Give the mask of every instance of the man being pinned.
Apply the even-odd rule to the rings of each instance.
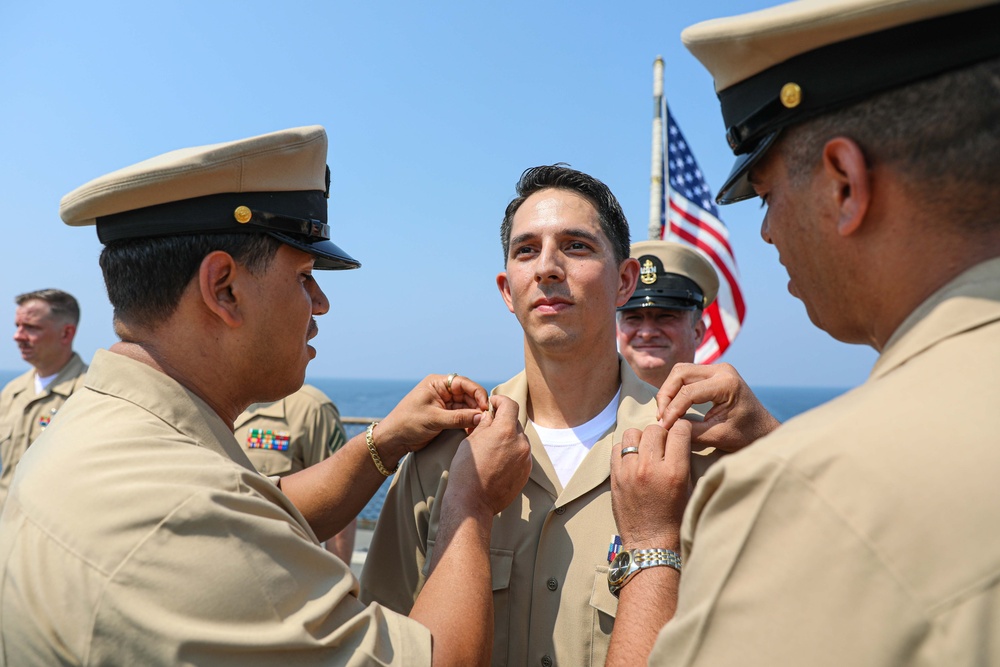
[[[495,279],[503,301],[522,327],[526,370],[495,389],[494,394],[512,398],[519,406],[519,419],[532,445],[533,467],[525,490],[496,518],[489,556],[495,617],[493,665],[603,665],[618,602],[604,584],[617,533],[610,505],[609,459],[612,446],[629,427],[644,427],[657,421],[656,389],[639,379],[616,350],[615,311],[631,298],[639,275],[639,263],[629,256],[629,226],[614,194],[599,179],[561,165],[533,167],[523,173],[500,226],[505,269]],[[457,479],[452,456],[463,434],[452,431],[440,435],[439,442],[404,463],[382,509],[362,576],[362,596],[406,613],[427,583],[428,566],[440,549],[440,499]],[[697,478],[719,454],[710,448],[690,455]]]

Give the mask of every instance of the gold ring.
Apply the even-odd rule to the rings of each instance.
[[[453,380],[459,375],[456,373],[451,373],[447,375],[446,383],[446,387],[449,392],[451,392]]]
[[[621,455],[623,459],[627,454],[637,454],[639,450],[639,446],[630,446],[628,447],[624,447],[621,451]]]

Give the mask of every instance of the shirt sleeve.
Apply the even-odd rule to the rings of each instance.
[[[309,424],[305,431],[308,442],[307,446],[303,448],[303,465],[307,468],[328,458],[345,444],[347,440],[346,433],[340,418],[339,411],[333,403],[327,400],[317,405],[311,406],[306,417]]]
[[[361,578],[361,599],[366,602],[376,602],[400,613],[408,614],[427,577],[426,569],[432,552],[439,511],[435,501],[441,498],[447,483],[447,468],[458,446],[464,437],[464,431],[446,431],[440,435],[423,450],[407,455],[389,489],[374,532]]]
[[[682,539],[685,563],[676,616],[661,630],[648,664],[654,665],[708,666],[738,664],[746,666],[801,665],[909,665],[925,638],[918,633],[903,637],[901,628],[927,627],[918,606],[866,540],[853,529],[849,518],[829,503],[807,478],[778,458],[743,466],[746,457],[733,457],[714,466],[698,486],[685,517]]]
[[[90,661],[94,664],[330,665],[431,665],[430,631],[418,623],[376,605],[364,605],[356,599],[357,583],[345,564],[316,545],[282,507],[245,487],[238,493],[197,494],[177,508],[111,579],[97,615]],[[122,641],[122,631],[135,634],[132,641]],[[115,632],[101,632],[100,627],[115,628]]]

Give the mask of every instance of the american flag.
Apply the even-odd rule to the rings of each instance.
[[[739,282],[739,276],[727,229],[718,216],[718,210],[702,173],[684,137],[671,114],[664,97],[662,104],[666,122],[663,172],[665,176],[661,206],[661,235],[663,239],[690,244],[700,250],[715,268],[720,280],[719,294],[714,302],[704,312],[703,317],[706,327],[706,336],[696,352],[695,363],[707,364],[714,362],[724,353],[739,331],[745,316],[745,305]]]

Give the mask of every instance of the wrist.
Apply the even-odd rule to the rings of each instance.
[[[376,430],[380,425],[380,421],[374,421],[367,427],[365,435],[365,442],[374,465],[383,476],[387,477],[395,473],[399,466],[400,461],[406,452],[405,447],[401,450],[397,447],[393,447],[391,438],[386,438],[384,429],[380,430],[376,437]]]
[[[628,537],[622,534],[622,550],[668,549],[680,553],[681,545],[679,533],[673,532],[651,537],[640,537],[636,536]]]

